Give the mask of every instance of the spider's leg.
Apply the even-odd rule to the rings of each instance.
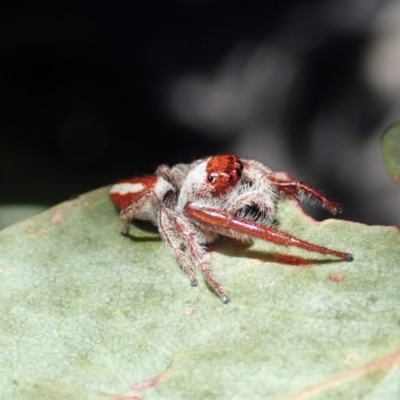
[[[179,181],[178,176],[172,172],[171,168],[164,164],[163,164],[159,166],[158,167],[156,171],[156,175],[161,177],[172,185],[177,192],[180,190],[181,184]]]
[[[218,229],[225,229],[234,231],[274,243],[280,245],[293,246],[322,254],[333,255],[347,261],[353,260],[352,254],[336,251],[301,240],[294,237],[271,226],[265,225],[234,216],[226,211],[210,208],[198,208],[188,203],[185,208],[185,214],[199,222],[211,227],[214,226]]]
[[[161,177],[172,185],[178,194],[188,173],[191,167],[191,164],[185,164],[181,163],[175,165],[172,167],[168,167],[167,165],[163,164],[158,167],[156,171],[156,175]]]
[[[122,234],[126,236],[129,234],[130,226],[130,221],[134,219],[136,215],[143,207],[146,203],[150,203],[155,210],[157,209],[159,201],[154,192],[152,191],[145,192],[127,207],[121,210],[120,216],[123,226]]]
[[[184,241],[195,265],[199,268],[207,282],[215,292],[221,299],[224,304],[229,303],[229,298],[224,292],[220,285],[214,278],[208,265],[204,260],[205,250],[196,236],[197,234],[191,226],[180,218],[175,218],[173,221],[174,226],[176,231]]]
[[[174,217],[170,211],[170,210],[161,208],[158,214],[158,226],[160,234],[163,238],[167,245],[178,261],[182,268],[184,272],[188,274],[191,282],[192,287],[197,285],[197,281],[188,256],[182,248],[181,245],[181,241],[180,237],[177,237],[173,223]]]
[[[336,214],[340,212],[340,208],[338,204],[329,199],[324,195],[320,192],[311,186],[303,182],[292,179],[279,179],[271,173],[268,178],[275,186],[279,194],[285,197],[294,198],[298,200],[305,196],[315,201],[325,208],[329,210],[332,214]]]

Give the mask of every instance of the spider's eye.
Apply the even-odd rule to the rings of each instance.
[[[211,174],[210,173],[207,177],[207,179],[209,183],[213,183],[215,180],[215,175]]]

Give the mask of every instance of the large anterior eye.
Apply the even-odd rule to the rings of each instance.
[[[214,182],[216,178],[214,174],[209,174],[207,177],[207,179],[209,183],[213,183]]]

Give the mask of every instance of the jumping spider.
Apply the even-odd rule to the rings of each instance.
[[[272,226],[278,201],[282,198],[304,199],[308,198],[335,214],[339,211],[338,205],[307,184],[287,177],[283,179],[262,164],[254,160],[240,160],[236,155],[219,155],[198,160],[190,164],[178,164],[170,168],[165,165],[159,166],[154,175],[132,178],[113,185],[110,191],[112,201],[121,211],[121,219],[123,223],[123,234],[128,235],[131,219],[149,220],[158,227],[159,233],[190,279],[192,287],[198,284],[192,266],[199,268],[208,283],[223,302],[227,303],[229,299],[220,285],[214,278],[206,261],[206,245],[212,243],[221,235],[247,243],[251,243],[254,237],[280,245],[294,246],[314,252],[334,256],[346,261],[354,259],[351,254],[333,250],[300,240]]]

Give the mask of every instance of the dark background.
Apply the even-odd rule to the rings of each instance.
[[[386,172],[380,148],[380,135],[387,126],[398,118],[400,56],[399,9],[395,1],[372,0],[365,2],[347,0],[285,1],[181,1],[108,1],[4,3],[0,6],[0,72],[2,105],[0,111],[0,204],[49,206],[96,188],[136,174],[150,173],[161,163],[189,162],[202,156],[224,152],[235,152],[246,158],[256,158],[276,170],[286,170],[294,177],[315,185],[344,206],[343,218],[378,224],[399,224],[399,190]],[[388,42],[395,44],[388,51]]]

